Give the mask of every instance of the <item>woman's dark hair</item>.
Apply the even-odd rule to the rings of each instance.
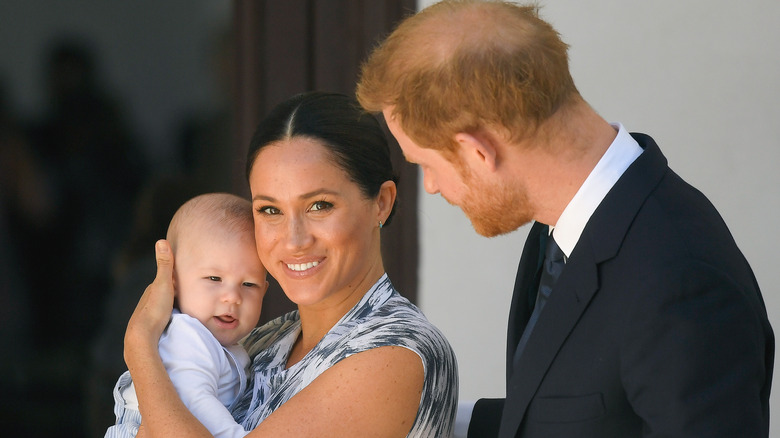
[[[351,180],[358,185],[367,198],[374,198],[378,195],[381,184],[389,180],[397,183],[398,179],[393,170],[387,140],[376,118],[362,109],[355,99],[342,94],[321,92],[309,92],[296,95],[276,106],[265,119],[261,121],[250,143],[247,157],[246,176],[248,180],[258,154],[264,147],[276,142],[301,136],[319,141],[329,150],[335,164],[345,171]],[[388,225],[395,212],[395,204],[384,224]]]

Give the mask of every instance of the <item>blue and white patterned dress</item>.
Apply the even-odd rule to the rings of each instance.
[[[418,354],[422,360],[425,374],[422,395],[416,418],[408,437],[448,437],[452,435],[458,396],[458,381],[457,364],[453,350],[441,332],[427,320],[420,310],[397,292],[385,274],[364,296],[358,304],[347,313],[303,359],[289,368],[285,369],[290,350],[301,332],[298,311],[293,311],[256,329],[245,339],[244,344],[252,360],[248,390],[231,408],[234,417],[247,430],[252,430],[275,410],[304,388],[322,373],[341,360],[357,353],[384,346],[398,346],[407,348]]]

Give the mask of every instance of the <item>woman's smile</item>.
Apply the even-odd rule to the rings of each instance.
[[[299,272],[302,272],[307,271],[319,265],[319,261],[312,261],[314,262],[303,263],[299,263],[287,264],[287,267],[291,270]]]

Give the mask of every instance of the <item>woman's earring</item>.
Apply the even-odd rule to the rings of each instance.
[[[379,229],[382,229],[383,225],[382,221],[380,221],[378,222],[379,226]]]

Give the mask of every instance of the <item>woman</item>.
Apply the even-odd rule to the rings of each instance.
[[[253,359],[249,389],[230,410],[252,437],[277,436],[443,437],[451,434],[457,399],[457,374],[455,357],[445,338],[416,308],[394,290],[384,271],[380,249],[380,229],[390,222],[397,195],[387,142],[376,120],[362,111],[354,100],[342,95],[310,92],[283,102],[261,123],[251,143],[247,165],[255,222],[255,233],[260,259],[298,309],[253,331],[244,343]],[[150,436],[210,436],[180,401],[159,359],[156,345],[170,314],[173,298],[171,272],[173,261],[166,241],[157,243],[158,275],[147,289],[129,323],[125,341],[125,358],[135,383],[144,422],[141,433]]]

